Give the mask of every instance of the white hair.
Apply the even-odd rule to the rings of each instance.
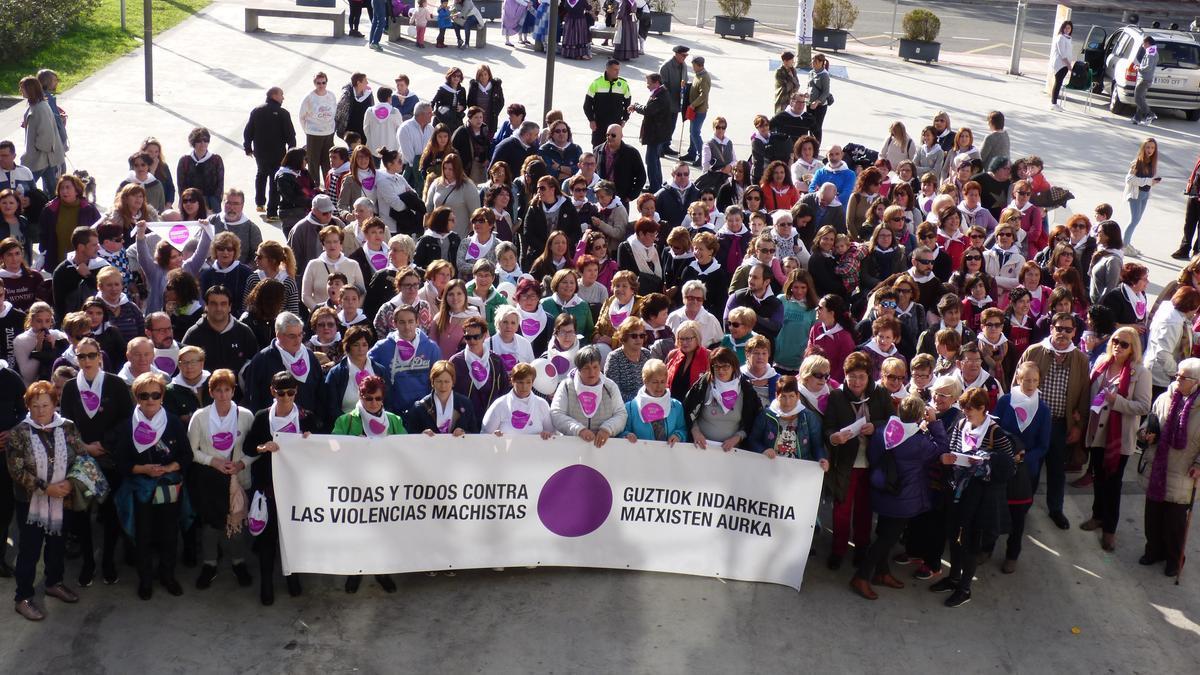
[[[1200,380],[1200,358],[1190,357],[1179,362],[1176,371],[1194,379]]]
[[[505,319],[510,315],[520,316],[516,307],[508,304],[502,304],[496,310],[494,316],[494,323],[498,325],[501,321]]]
[[[697,279],[693,279],[684,283],[683,288],[683,294],[686,295],[695,290],[699,290],[704,297],[707,297],[707,289],[703,282]]]
[[[285,311],[277,315],[274,322],[274,326],[276,334],[280,334],[290,327],[295,326],[300,326],[303,330],[303,322],[296,314]]]

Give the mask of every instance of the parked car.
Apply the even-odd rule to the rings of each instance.
[[[1143,57],[1143,39],[1148,35],[1154,38],[1160,56],[1153,83],[1148,92],[1148,103],[1153,108],[1179,109],[1192,121],[1200,120],[1200,36],[1185,31],[1147,28],[1134,25],[1127,25],[1119,28],[1103,42],[1104,68],[1104,79],[1111,83],[1109,108],[1114,114],[1123,115],[1132,113],[1134,102],[1134,90],[1137,76],[1136,65]]]

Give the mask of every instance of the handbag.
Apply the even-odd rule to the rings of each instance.
[[[1069,201],[1075,197],[1068,189],[1056,185],[1033,195],[1031,202],[1036,206],[1044,209],[1063,208]]]
[[[402,212],[394,209],[389,209],[389,215],[397,225],[397,233],[412,235],[422,232],[423,222],[426,211],[425,203],[413,192],[409,191],[401,194],[400,198],[406,207]]]

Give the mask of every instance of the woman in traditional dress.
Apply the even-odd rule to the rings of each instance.
[[[564,0],[562,7],[564,16],[563,17],[562,55],[564,58],[590,60],[591,56],[590,34],[588,24],[591,9],[589,3],[585,0]]]
[[[637,58],[641,53],[639,45],[637,9],[637,0],[620,0],[616,36],[614,40],[614,58],[621,60],[629,60]]]

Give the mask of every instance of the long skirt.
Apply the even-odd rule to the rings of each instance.
[[[507,37],[521,33],[526,13],[526,6],[521,4],[515,0],[505,0],[503,5],[501,22],[503,35]]]
[[[627,14],[623,12],[619,20],[618,30],[620,34],[614,45],[614,58],[621,60],[628,60],[636,58],[640,55],[638,28],[638,23],[635,15]]]
[[[536,24],[534,29],[533,38],[535,41],[544,42],[549,32],[549,3],[543,2],[538,5],[536,16]]]
[[[562,41],[561,53],[564,58],[575,59],[580,59],[591,56],[590,32],[587,22],[587,16],[572,16],[566,19]]]

